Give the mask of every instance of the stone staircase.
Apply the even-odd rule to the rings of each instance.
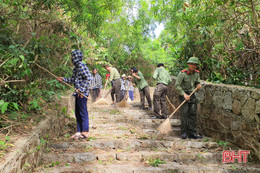
[[[134,105],[130,108],[119,108],[117,109],[112,106],[99,106],[89,105],[90,125],[90,138],[87,140],[81,140],[77,141],[69,139],[69,135],[63,136],[49,143],[48,152],[44,154],[41,162],[41,166],[37,168],[34,172],[41,173],[95,173],[129,173],[154,173],[161,172],[165,173],[184,172],[210,172],[214,173],[219,172],[260,172],[260,168],[252,164],[222,164],[222,155],[223,147],[210,138],[205,138],[197,140],[189,139],[183,140],[179,138],[180,132],[180,121],[172,118],[171,123],[174,131],[168,136],[161,136],[156,129],[165,120],[154,119],[150,119],[148,111],[141,111]]]

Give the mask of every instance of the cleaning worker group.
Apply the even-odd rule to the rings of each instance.
[[[74,66],[72,78],[60,77],[57,78],[58,81],[65,81],[63,82],[74,84],[75,90],[74,94],[75,98],[75,113],[77,125],[77,132],[70,138],[77,139],[83,139],[88,138],[89,126],[89,120],[87,106],[87,99],[81,95],[89,96],[89,92],[94,103],[100,95],[102,87],[102,82],[101,77],[98,73],[97,67],[93,69],[93,74],[92,76],[87,66],[82,62],[83,54],[80,50],[76,50],[71,53],[72,57],[71,59]],[[199,64],[199,59],[195,57],[191,57],[187,62],[188,68],[179,72],[175,83],[175,87],[179,95],[180,102],[186,101],[180,109],[181,115],[181,139],[191,138],[194,139],[202,138],[202,136],[196,134],[197,99],[195,95],[190,95],[195,89],[200,90],[202,87],[200,83],[199,71],[196,69]],[[115,107],[117,102],[118,103],[124,99],[134,100],[133,94],[135,85],[138,88],[140,96],[140,109],[145,110],[145,97],[148,103],[148,111],[152,112],[152,103],[150,95],[150,90],[148,84],[141,71],[134,67],[130,68],[131,76],[126,77],[125,73],[121,76],[116,68],[106,64],[104,67],[109,73],[106,77],[105,89],[109,83],[112,87],[111,92],[112,103]],[[156,86],[153,95],[153,115],[149,118],[160,119],[166,119],[169,112],[166,106],[166,97],[169,85],[172,81],[172,79],[165,67],[163,63],[159,63],[153,74],[153,79],[156,80]]]

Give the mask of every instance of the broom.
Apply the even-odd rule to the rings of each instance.
[[[104,97],[104,95],[102,95],[102,97],[92,104],[103,105],[109,105],[110,104],[109,101],[107,101]],[[107,86],[107,79],[106,82],[105,86]],[[104,92],[105,90],[107,88],[104,88]]]
[[[128,88],[125,95],[123,100],[118,103],[116,103],[116,106],[121,107],[130,107],[130,106],[127,102],[128,93],[129,87]]]
[[[58,77],[46,69],[42,67],[36,63],[35,62],[36,66],[37,66],[43,70],[47,72],[51,75],[56,78],[58,78]],[[60,81],[74,90],[77,90],[75,88],[62,80]],[[78,93],[85,97],[85,98],[89,98],[83,94],[82,93],[78,91]]]
[[[171,122],[170,124],[170,119],[180,108],[186,101],[185,99],[175,110],[164,122],[165,123],[163,123],[159,126],[157,130],[162,134],[167,134],[171,132],[172,131]],[[188,96],[190,97],[196,92],[198,88],[194,88],[196,89]]]

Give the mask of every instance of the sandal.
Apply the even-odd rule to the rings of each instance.
[[[79,139],[87,139],[89,137],[83,134],[81,134]]]
[[[75,137],[77,137],[81,135],[81,133],[77,133],[79,132],[76,133],[69,138],[71,139],[75,139]]]

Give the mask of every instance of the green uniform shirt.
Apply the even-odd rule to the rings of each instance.
[[[157,84],[161,83],[166,85],[170,85],[168,84],[171,83],[172,80],[170,74],[169,76],[169,72],[163,67],[158,67],[154,72],[153,77],[157,82]]]
[[[120,75],[117,69],[115,68],[111,68],[110,74],[110,78],[109,78],[108,82],[109,84],[112,80],[119,79],[120,79]]]
[[[178,91],[180,95],[184,95],[187,92],[192,92],[200,82],[199,72],[197,70],[192,74],[187,70],[182,70],[178,75],[175,85],[175,86]]]
[[[137,76],[141,77],[139,78],[141,79],[134,78],[134,84],[135,82],[139,90],[143,89],[144,87],[148,86],[148,84],[144,78],[143,74],[139,71],[138,70]]]

